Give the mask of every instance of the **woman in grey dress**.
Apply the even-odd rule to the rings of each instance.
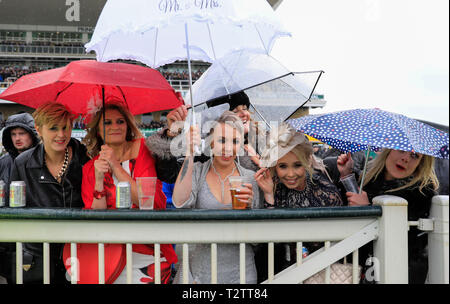
[[[192,127],[189,133],[187,155],[176,181],[172,198],[174,205],[179,208],[216,209],[232,209],[230,189],[228,181],[229,176],[244,176],[253,177],[254,172],[240,166],[235,160],[244,142],[242,122],[238,116],[227,110],[218,120],[212,129],[207,139],[210,147],[211,158],[204,163],[193,161],[193,145],[198,144],[200,140],[197,128]],[[239,283],[239,244],[218,244],[217,265],[217,282],[223,284],[230,284]],[[189,255],[190,283],[206,284],[211,282],[210,270],[211,266],[210,244],[197,244],[189,246]],[[253,208],[259,208],[261,204],[255,180],[250,184],[245,184],[246,188],[237,197],[243,202],[251,204]],[[246,244],[246,283],[256,283],[256,270],[252,245]],[[182,266],[180,265],[179,270],[173,283],[181,282]]]

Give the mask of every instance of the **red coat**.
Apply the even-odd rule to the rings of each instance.
[[[143,138],[139,140],[141,141],[139,153],[135,160],[130,160],[130,171],[134,180],[137,177],[156,177],[155,161],[145,143],[145,139]],[[82,197],[86,209],[91,209],[93,201],[93,194],[95,186],[95,174],[94,161],[98,159],[97,155],[83,166],[82,189]],[[104,188],[106,191],[106,201],[108,209],[115,209],[115,201],[116,197],[115,192],[116,188],[111,173],[106,173],[104,180]],[[162,183],[158,178],[156,186],[154,204],[154,209],[166,209],[166,197],[162,190]],[[171,244],[161,244],[161,252],[169,263],[177,263],[177,257]],[[133,244],[133,251],[145,254],[153,254],[153,249],[148,247],[150,245],[137,244]],[[134,203],[132,208],[138,208]]]

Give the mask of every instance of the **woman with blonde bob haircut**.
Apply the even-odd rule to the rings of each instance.
[[[376,158],[368,163],[368,167],[361,194],[348,192],[346,194],[349,206],[362,206],[371,205],[374,197],[386,194],[402,197],[408,202],[408,221],[416,221],[420,218],[428,218],[430,209],[432,197],[436,195],[439,184],[438,180],[434,171],[434,158],[430,156],[414,152],[387,149],[383,149],[376,157]],[[424,283],[427,273],[428,268],[426,246],[427,248],[427,235],[414,226],[410,226],[408,233],[409,277],[409,283]],[[337,167],[341,177],[351,174],[354,170],[354,164],[349,152],[348,154],[341,154],[337,159]],[[362,253],[361,257],[365,257]],[[363,263],[366,261],[359,261]]]
[[[64,105],[53,102],[48,102],[37,108],[33,115],[36,130],[41,140],[38,145],[20,154],[15,160],[11,174],[11,181],[24,181],[26,192],[26,207],[77,208],[84,207],[81,195],[82,173],[82,167],[89,159],[87,155],[85,146],[75,139],[71,138],[72,126],[74,116]],[[24,256],[32,256],[33,262],[31,268],[23,273],[24,283],[42,283],[42,244],[26,243],[24,247]],[[51,283],[66,283],[64,265],[60,259],[62,244],[51,244]]]

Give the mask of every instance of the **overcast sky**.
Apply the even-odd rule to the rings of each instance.
[[[449,0],[284,0],[276,11],[287,29],[292,32],[293,38],[282,38],[275,44],[272,55],[293,71],[324,70],[325,74],[321,77],[316,92],[324,94],[328,104],[322,109],[311,110],[312,114],[358,108],[378,108],[412,117],[449,125]]]

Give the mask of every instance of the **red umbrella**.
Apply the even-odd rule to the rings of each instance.
[[[63,67],[30,74],[21,77],[0,95],[0,99],[4,99],[35,108],[48,101],[54,101],[64,104],[73,112],[79,114],[91,114],[101,107],[103,102],[112,98],[122,100],[133,115],[176,108],[182,104],[174,90],[167,81],[157,70],[137,65],[122,63],[106,63],[89,60],[74,61]]]

